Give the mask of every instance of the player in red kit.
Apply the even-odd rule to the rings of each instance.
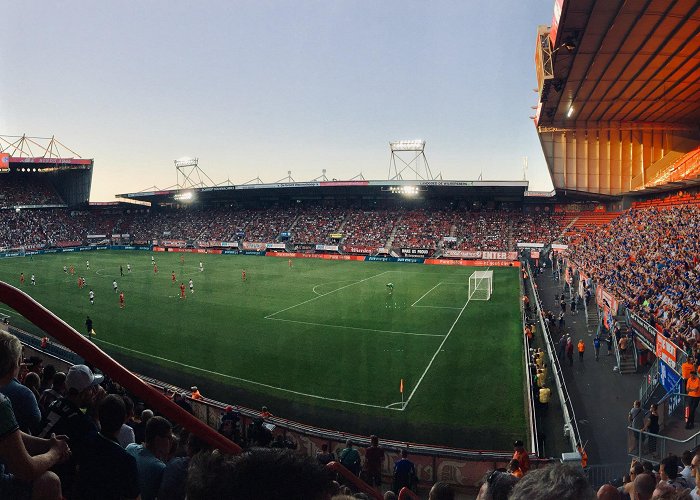
[[[156,264],[155,263],[153,268],[154,270],[154,274],[157,274],[158,272],[158,268]]]
[[[20,275],[20,285],[24,285],[25,279],[24,275],[22,272]]]
[[[119,295],[120,308],[123,309],[125,308],[125,303],[124,294],[122,290]]]
[[[247,281],[246,272],[246,270],[242,270],[242,281]]]
[[[172,283],[175,284],[176,280],[176,276],[174,272],[175,271],[172,271],[171,276]]]
[[[186,298],[185,291],[185,287],[184,283],[181,283],[180,288],[180,299],[184,299]]]

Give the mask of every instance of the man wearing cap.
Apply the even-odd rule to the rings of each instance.
[[[65,496],[70,497],[75,476],[77,462],[82,459],[85,451],[85,442],[98,432],[97,426],[81,409],[94,406],[98,386],[105,378],[101,375],[96,375],[85,365],[74,365],[69,370],[66,377],[66,384],[67,394],[50,404],[42,423],[42,429],[39,436],[46,438],[52,434],[68,436],[72,454],[71,460],[56,467],[55,471],[61,480]]]

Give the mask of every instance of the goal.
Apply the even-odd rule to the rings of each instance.
[[[490,300],[493,290],[493,270],[487,271],[474,271],[469,278],[469,300]]]

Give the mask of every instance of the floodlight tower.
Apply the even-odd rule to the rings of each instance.
[[[215,184],[203,170],[198,167],[198,158],[183,158],[174,161],[177,174],[177,185],[178,189],[182,189],[206,187]]]
[[[399,141],[390,142],[390,148],[391,154],[389,170],[389,180],[403,180],[403,172],[414,173],[416,180],[433,180],[440,177],[433,177],[425,155],[425,140],[403,140]]]

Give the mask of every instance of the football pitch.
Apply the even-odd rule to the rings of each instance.
[[[519,304],[519,273],[517,268],[494,268],[493,294],[490,301],[468,300],[468,275],[483,268],[472,267],[293,259],[269,257],[114,251],[92,251],[5,259],[0,260],[0,279],[18,287],[20,271],[27,278],[21,288],[83,334],[87,314],[93,319],[97,345],[131,369],[186,387],[196,384],[204,395],[228,403],[256,408],[265,403],[278,416],[328,428],[367,435],[374,432],[386,438],[482,449],[509,449],[513,439],[526,439],[521,318]],[[30,329],[15,313],[0,303],[0,312],[11,314],[13,325]],[[123,310],[113,289],[114,279],[126,298]],[[75,276],[63,272],[63,266],[75,266]],[[87,281],[83,290],[76,285],[79,275]],[[95,292],[94,306],[87,297],[90,288]],[[181,298],[180,283],[185,285],[185,299]],[[30,275],[36,274],[36,286],[30,284]],[[193,279],[194,293],[189,292],[189,279]],[[154,273],[152,255],[159,269]]]

